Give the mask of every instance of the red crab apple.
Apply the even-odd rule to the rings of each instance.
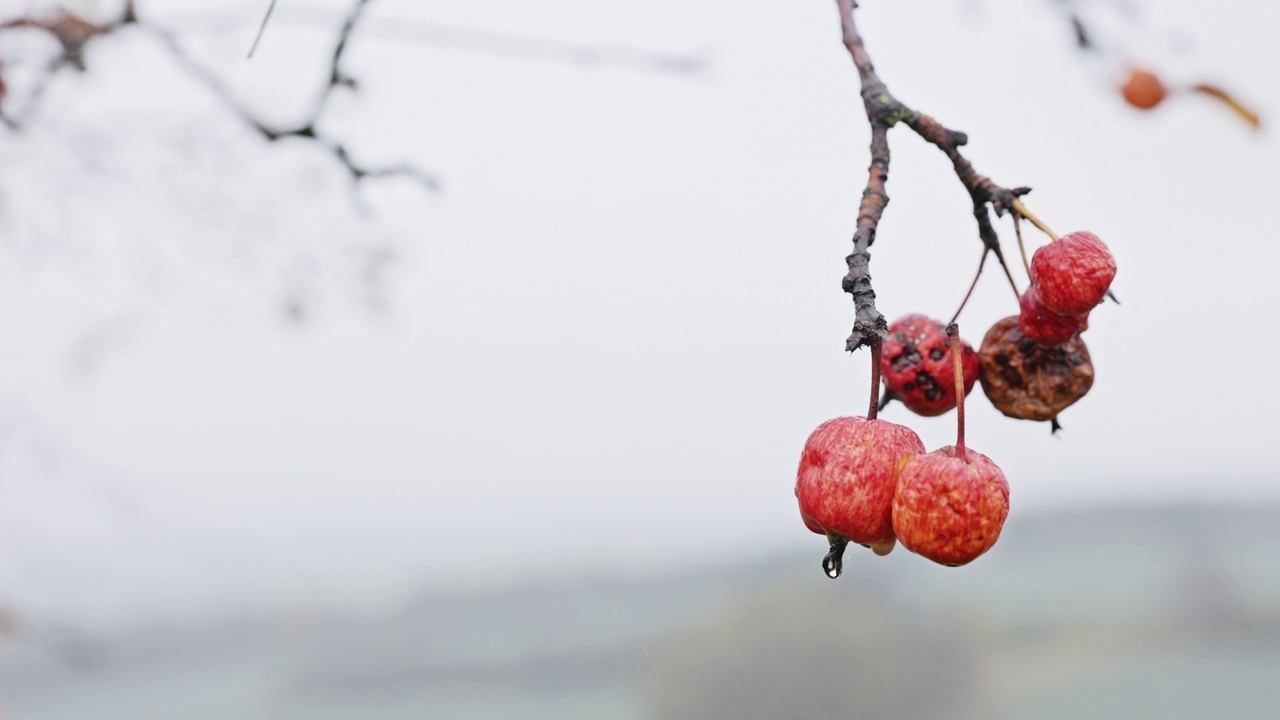
[[[898,489],[893,502],[893,527],[904,547],[940,564],[958,566],[969,563],[990,549],[998,539],[1009,509],[1009,487],[1003,472],[989,457],[958,445],[906,459],[900,471]]]
[[[989,457],[965,447],[963,390],[958,390],[957,443],[929,453],[910,456],[899,467],[896,492],[892,504],[892,523],[895,534],[908,550],[944,565],[957,566],[969,563],[990,549],[998,539],[1009,510],[1009,486],[1003,473]],[[958,331],[954,324],[947,329],[954,348],[958,343]],[[962,386],[961,367],[958,361],[955,365],[955,385]]]
[[[1049,311],[1065,316],[1078,315],[1088,312],[1103,300],[1116,273],[1116,262],[1105,244],[1094,234],[1082,231],[1068,234],[1036,250],[1030,264],[1031,281],[1038,286],[1040,301]]]
[[[889,392],[900,400],[912,411],[924,416],[934,416],[943,414],[956,406],[955,386],[950,380],[952,364],[949,344],[943,324],[919,313],[902,317],[890,325],[883,344],[881,367]],[[971,390],[979,376],[980,366],[977,356],[972,347],[962,342],[962,359],[966,392]]]
[[[1033,284],[1023,294],[1020,301],[1020,314],[1018,320],[1019,327],[1023,335],[1031,339],[1041,346],[1050,348],[1061,346],[1087,328],[1088,324],[1088,314],[1065,316],[1054,313],[1043,306],[1037,286]]]
[[[891,518],[891,505],[895,491],[897,470],[903,458],[924,452],[925,448],[917,434],[907,427],[883,420],[860,417],[839,417],[821,424],[806,441],[798,469],[795,492],[804,523],[813,532],[826,535],[832,546],[832,553],[823,564],[832,578],[839,574],[839,555],[847,542],[865,545],[878,555],[887,555],[896,544]]]

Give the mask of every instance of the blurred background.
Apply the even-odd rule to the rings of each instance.
[[[1271,456],[1280,389],[1266,378],[1280,346],[1271,324],[1280,296],[1269,208],[1280,185],[1280,156],[1267,122],[1280,116],[1275,2],[864,1],[857,15],[873,59],[899,99],[970,135],[966,156],[1001,185],[1035,187],[1026,204],[1059,232],[1095,231],[1118,257],[1117,297],[1094,312],[1086,335],[1098,378],[1090,394],[1060,417],[1065,431],[1004,418],[977,393],[969,407],[967,442],[1002,465],[1012,485],[1010,518],[998,546],[966,568],[941,568],[900,548],[885,559],[853,551],[838,582],[820,572],[826,541],[802,527],[792,490],[803,439],[826,418],[865,412],[868,357],[842,352],[854,313],[840,284],[868,159],[868,128],[832,1],[472,2],[377,0],[364,6],[338,67],[356,86],[328,88],[335,43],[356,2],[279,0],[253,59],[245,59],[268,2],[138,1],[138,21],[83,42],[83,66],[48,70],[67,50],[46,27],[0,30],[5,126],[0,129],[0,713],[5,718],[312,718],[1271,717],[1280,674],[1280,481]],[[913,311],[947,319],[967,289],[981,252],[967,196],[940,153],[901,129],[892,133],[891,200],[871,254],[879,307],[892,319]],[[1156,69],[1172,88],[1208,81],[1229,88],[1264,117],[1257,133],[1216,102],[1178,92],[1149,114],[1126,106],[1116,89],[1130,63]],[[1017,307],[1006,283],[989,271],[960,320],[969,343]],[[0,19],[49,18],[61,7],[98,24],[120,17],[119,1],[0,2]],[[954,415],[921,419],[893,404],[883,417],[913,426],[931,449],[953,441]],[[1081,51],[1072,17],[1084,23],[1097,50]],[[383,177],[353,170],[412,168]],[[997,224],[1012,254],[1012,226]]]

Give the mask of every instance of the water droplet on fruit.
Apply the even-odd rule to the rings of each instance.
[[[842,572],[842,558],[848,543],[846,539],[839,537],[832,537],[829,552],[823,559],[822,566],[825,573],[828,577],[834,579],[839,577]]]

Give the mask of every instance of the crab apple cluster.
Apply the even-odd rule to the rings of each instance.
[[[955,408],[957,403],[956,385],[952,380],[952,357],[945,325],[922,314],[911,314],[899,319],[889,326],[883,345],[881,360],[881,368],[890,397],[898,399],[909,409],[922,416],[937,416]],[[972,347],[962,342],[961,359],[965,393],[971,391],[979,376],[979,360]]]
[[[964,404],[967,356],[962,350],[956,325],[945,330],[952,370],[950,382],[957,414],[957,444],[928,453],[918,435],[907,427],[871,417],[839,417],[821,424],[807,440],[799,463],[795,492],[803,521],[810,530],[826,536],[832,548],[822,565],[831,578],[840,575],[842,553],[850,542],[870,548],[876,555],[887,555],[899,541],[909,550],[948,567],[967,564],[991,548],[998,538],[1009,509],[1009,486],[999,467],[986,456],[964,448]],[[878,390],[873,371],[873,399]]]
[[[999,411],[1012,418],[1052,422],[1056,431],[1058,414],[1084,396],[1093,385],[1094,369],[1081,334],[1088,327],[1089,313],[1107,297],[1117,266],[1107,246],[1092,232],[1076,232],[1059,238],[1021,207],[1020,211],[1053,239],[1035,252],[1028,266],[1030,285],[1019,297],[1019,314],[1000,320],[986,332],[978,353],[960,339],[958,325],[945,325],[922,314],[906,315],[889,326],[882,341],[872,344],[872,403],[868,417],[839,417],[822,424],[807,439],[798,468],[795,492],[803,521],[811,531],[827,536],[831,548],[822,565],[831,578],[840,575],[843,553],[850,542],[867,547],[877,555],[888,555],[898,544],[943,566],[965,566],[989,550],[998,540],[1009,511],[1009,485],[1001,469],[989,457],[965,446],[965,397],[979,380],[986,396]],[[881,375],[887,386],[886,398],[896,398],[918,415],[935,416],[956,408],[957,443],[926,453],[918,435],[911,428],[876,418]]]

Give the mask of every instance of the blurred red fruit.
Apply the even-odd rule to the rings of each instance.
[[[1131,106],[1144,110],[1149,110],[1160,104],[1168,94],[1167,90],[1161,80],[1152,72],[1135,68],[1130,70],[1129,76],[1121,89],[1124,98]]]

